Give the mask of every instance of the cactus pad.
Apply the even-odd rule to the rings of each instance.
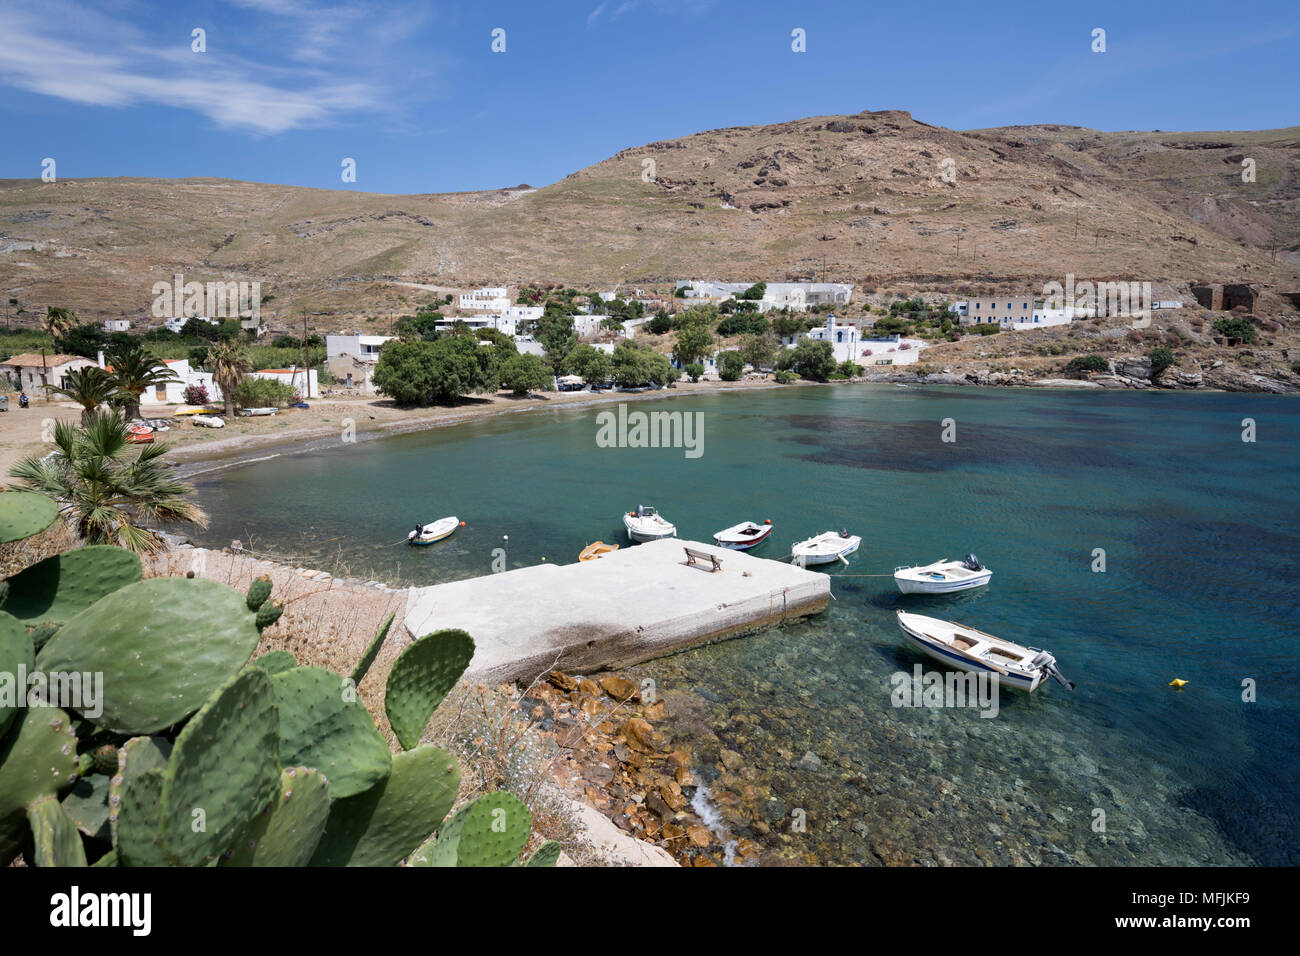
[[[111,839],[108,802],[110,787],[110,777],[98,774],[82,777],[77,780],[63,799],[62,804],[64,810],[80,831],[88,836],[106,841]]]
[[[246,596],[246,605],[248,609],[255,612],[264,604],[271,594],[272,584],[269,575],[264,574],[251,583]]]
[[[77,768],[76,741],[68,714],[56,708],[35,707],[25,709],[14,727],[0,745],[0,862],[8,862],[17,851],[26,830],[25,819],[27,808],[40,797],[52,797],[72,783]]]
[[[280,781],[278,718],[270,677],[259,668],[248,668],[237,674],[214,692],[178,735],[164,774],[161,808],[160,844],[168,861],[178,865],[203,865],[213,860],[228,847],[243,825],[270,804]]]
[[[163,768],[152,767],[135,776],[121,792],[121,802],[115,807],[114,846],[118,854],[118,865],[140,867],[166,866],[167,862],[159,846],[160,810],[164,779]]]
[[[474,641],[462,630],[447,629],[425,635],[408,646],[397,658],[389,675],[385,696],[385,709],[394,732],[403,749],[409,750],[417,746],[421,735],[434,711],[464,672],[474,654]]]
[[[562,848],[557,841],[547,841],[535,851],[530,856],[524,865],[528,867],[554,867],[558,861]]]
[[[250,665],[260,667],[271,676],[287,671],[297,666],[296,660],[291,652],[284,650],[272,650],[252,661]]]
[[[103,712],[96,722],[99,727],[126,733],[150,733],[169,727],[195,711],[221,683],[243,666],[257,645],[258,633],[238,591],[212,580],[173,577],[144,580],[113,592],[68,621],[37,655],[41,669],[103,673]]]
[[[118,851],[124,859],[123,865],[166,865],[155,842],[158,828],[158,802],[161,797],[162,772],[165,768],[172,748],[171,742],[164,737],[136,737],[127,741],[118,751],[119,764],[117,772],[110,778],[109,801],[109,823],[114,846],[118,847],[122,839],[119,829],[123,806],[130,806],[128,831],[133,823],[139,823],[134,832],[136,839],[133,845],[131,831],[127,835],[128,849]],[[153,805],[142,809],[140,795],[125,796],[135,780],[150,770],[158,770],[157,793],[152,795]]]
[[[271,601],[262,605],[255,614],[255,625],[259,632],[272,625],[278,620],[283,612],[283,605],[278,601]]]
[[[279,715],[280,759],[283,764],[313,767],[325,774],[331,798],[339,799],[353,796],[371,788],[389,774],[393,762],[387,745],[364,706],[356,699],[355,690],[333,671],[316,667],[299,667],[275,675],[271,680]],[[350,700],[345,698],[345,691],[349,691]]]
[[[427,745],[394,756],[391,774],[369,791],[333,803],[323,838],[311,860],[312,866],[392,866],[408,855],[439,826],[454,801],[459,787],[460,773],[454,757],[445,751]]]
[[[326,779],[316,769],[304,767],[289,767],[281,773],[279,787],[270,805],[249,822],[236,837],[231,848],[218,863],[222,866],[259,866],[296,867],[306,865],[321,838],[329,813],[330,797]]]
[[[387,635],[396,614],[390,614],[375,637],[369,645],[356,665],[350,676],[355,686],[359,685],[366,675],[377,656]]]
[[[139,581],[141,577],[141,561],[137,555],[126,549],[108,545],[92,545],[47,558],[32,565],[10,579],[11,589],[2,607],[5,611],[26,622],[45,621],[63,623],[117,589]]]
[[[6,543],[33,536],[51,525],[58,518],[58,507],[53,500],[43,495],[31,492],[0,492],[0,543]]]
[[[25,685],[20,686],[18,679],[20,670],[30,673],[34,667],[35,655],[32,642],[26,630],[18,620],[0,611],[0,739],[25,701],[27,689]]]
[[[35,851],[33,862],[40,867],[85,867],[87,863],[84,847],[76,825],[53,795],[38,798],[28,809],[27,818],[32,831]]]
[[[531,813],[523,802],[509,792],[500,791],[482,795],[469,803],[456,813],[465,818],[460,826],[457,853],[457,865],[463,867],[498,867],[514,865],[528,840],[531,830]]]

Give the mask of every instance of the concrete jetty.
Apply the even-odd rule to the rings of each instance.
[[[698,644],[747,634],[826,609],[830,593],[830,577],[780,561],[769,560],[699,542],[669,539],[621,548],[599,559],[566,565],[544,564],[409,591],[405,623],[412,636],[445,628],[462,628],[474,638],[477,647],[468,674],[489,681],[530,680],[551,666],[580,673],[627,666]],[[718,556],[722,569],[714,572],[708,560],[689,565],[684,548]]]

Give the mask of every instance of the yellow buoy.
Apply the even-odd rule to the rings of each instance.
[[[1174,688],[1180,689],[1189,683],[1188,681],[1183,679],[1175,679],[1170,682],[1169,686],[1176,687]]]

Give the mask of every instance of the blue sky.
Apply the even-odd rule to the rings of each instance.
[[[699,0],[588,0],[584,2],[456,3],[380,0],[0,0],[0,178],[35,178],[45,157],[55,158],[60,179],[94,176],[203,176],[392,193],[434,192],[546,184],[628,147],[714,128],[889,108],[907,109],[919,120],[959,129],[1053,121],[1105,129],[1258,129],[1300,124],[1300,72],[1294,67],[1300,21],[1295,2],[1143,3],[854,2],[832,3]],[[356,183],[341,182],[342,159],[356,160]],[[794,29],[805,31],[806,53],[791,50]],[[1095,28],[1105,29],[1105,53],[1092,52]],[[505,53],[491,51],[497,28],[505,31]],[[206,52],[193,51],[195,28],[205,31]]]

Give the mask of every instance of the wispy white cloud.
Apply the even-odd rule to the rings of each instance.
[[[594,25],[601,16],[607,7],[607,3],[601,3],[587,15],[587,27],[590,28]]]
[[[81,104],[110,107],[160,105],[195,111],[221,126],[266,134],[329,125],[350,112],[393,110],[402,97],[392,64],[403,61],[395,52],[423,22],[422,9],[407,11],[356,0],[326,7],[307,0],[231,0],[231,5],[244,11],[234,22],[197,23],[207,31],[207,54],[190,51],[188,34],[164,39],[75,0],[47,0],[38,11],[8,6],[0,7],[0,84]],[[427,56],[417,67],[425,90],[431,68]]]

